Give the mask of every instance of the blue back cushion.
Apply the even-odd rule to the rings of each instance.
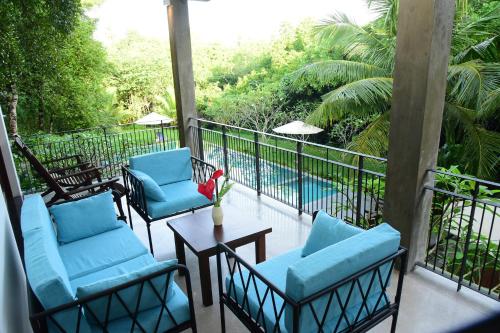
[[[24,242],[24,250],[25,268],[29,284],[34,293],[44,308],[49,309],[74,300],[74,297],[66,270],[59,255],[58,249],[58,245],[51,219],[45,204],[40,195],[33,195],[25,197],[22,208],[21,215],[21,225]],[[78,313],[76,309],[71,309],[58,314],[54,318],[61,326],[69,331],[73,331],[77,324]],[[89,332],[89,328],[85,319],[81,319],[81,328],[80,333]],[[49,329],[53,329],[55,324],[49,323]]]
[[[397,252],[400,242],[400,233],[385,223],[366,231],[362,232],[325,248],[303,258],[289,267],[287,274],[286,289],[286,294],[298,301],[326,288],[347,277]],[[307,309],[301,313],[299,331],[303,332],[316,331],[317,327],[310,309]],[[326,321],[332,325],[326,332],[334,329],[341,313],[341,309],[334,295],[332,307],[328,313]],[[359,289],[355,287],[351,294],[347,307],[353,312],[355,318],[362,301]],[[386,301],[376,302],[381,294],[381,289],[377,279],[372,286],[369,293],[375,300],[371,306],[377,305],[377,309],[385,305]],[[322,316],[325,310],[329,295],[320,298],[313,303],[316,313]],[[370,284],[371,273],[366,273],[361,280],[361,284],[366,294]],[[350,284],[340,288],[339,295],[343,303],[347,299],[350,289]],[[287,329],[291,329],[293,314],[287,309],[286,318]],[[385,264],[382,270],[382,279],[390,275],[390,265]],[[362,315],[357,319],[363,319]]]
[[[177,264],[177,260],[173,259],[147,266],[139,270],[115,277],[99,281],[89,285],[77,288],[76,295],[79,299],[107,289],[112,288],[130,281],[162,270]],[[161,300],[158,298],[156,292],[162,299],[166,291],[166,300],[173,296],[173,289],[174,271],[172,273],[158,276],[151,280],[154,290],[149,283],[144,283],[140,300],[139,312],[150,309],[161,305]],[[108,297],[104,296],[86,304],[86,316],[88,321],[92,324],[103,323],[106,318],[106,313],[108,306]],[[130,312],[134,312],[141,292],[140,283],[133,285],[118,292],[118,293]],[[109,308],[110,310],[108,319],[111,320],[127,316],[127,310],[115,295],[113,297]],[[167,286],[167,276],[169,276]]]
[[[142,171],[136,170],[131,169],[132,174],[141,181],[142,181],[146,197],[154,201],[162,202],[167,201],[167,197],[158,184],[148,175]]]
[[[171,150],[131,157],[129,161],[130,167],[132,169],[140,171],[148,175],[160,186],[172,183],[191,179],[192,175],[191,153],[189,148],[183,148],[179,149]]]
[[[310,234],[302,251],[302,256],[304,257],[324,248],[362,232],[363,230],[361,229],[346,223],[339,219],[331,216],[321,210],[316,216]]]
[[[117,220],[111,191],[106,192],[79,200],[55,205],[50,208],[50,212],[53,216],[57,227],[57,238],[60,243],[68,243],[92,236],[121,227],[121,222]]]

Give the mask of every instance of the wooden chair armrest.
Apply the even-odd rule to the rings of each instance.
[[[103,187],[103,188],[107,187],[111,189],[111,185],[117,182],[119,178],[115,178],[113,179],[104,181],[81,187],[78,188],[67,192],[66,194],[69,195],[77,194],[83,192],[91,190],[99,187]]]
[[[103,168],[99,167],[92,167],[92,168],[73,173],[63,175],[59,177],[55,177],[56,182],[57,181],[66,179],[71,177],[84,176],[89,176],[89,180],[90,179],[98,178],[95,176],[97,175],[96,172],[98,172]]]
[[[76,159],[80,162],[77,163],[81,163],[81,155],[77,154],[72,154],[74,155],[70,155],[54,159],[49,160],[45,160],[45,163],[51,163],[63,161],[75,158]]]

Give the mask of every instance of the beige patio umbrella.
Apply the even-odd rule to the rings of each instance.
[[[139,120],[135,121],[135,124],[142,125],[158,125],[171,123],[175,120],[171,118],[163,115],[161,115],[155,112],[152,112],[147,115],[139,119]]]
[[[279,127],[273,129],[274,132],[281,134],[297,135],[301,136],[302,140],[304,140],[304,137],[308,135],[320,133],[324,130],[309,124],[307,124],[301,121],[293,121],[289,123]]]

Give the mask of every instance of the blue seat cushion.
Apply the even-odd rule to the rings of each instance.
[[[163,300],[167,300],[172,297],[174,292],[172,287],[174,278],[175,271],[155,277],[144,283],[137,283],[117,292],[111,298],[111,303],[108,295],[96,299],[86,303],[85,308],[86,315],[88,322],[92,324],[103,323],[107,320],[113,320],[127,315],[135,310],[142,311],[161,306]],[[90,285],[82,286],[77,288],[76,297],[80,299],[124,284],[131,281],[163,270],[177,264],[177,260],[173,259],[162,262],[156,262],[141,269],[103,280],[97,281]]]
[[[159,185],[163,185],[181,181],[192,179],[192,172],[191,153],[189,148],[182,148],[180,149],[170,150],[131,157],[129,161],[130,167],[132,169],[140,171],[148,175]]]
[[[40,195],[32,195],[25,197],[21,211],[21,226],[24,242],[24,250],[25,270],[27,275],[27,279],[34,293],[44,308],[49,309],[70,302],[74,301],[75,294],[72,291],[67,273],[58,251],[58,243],[56,237],[54,228],[48,211],[43,200]],[[78,311],[76,310],[69,310],[56,314],[53,318],[60,326],[70,331],[77,325]],[[84,318],[81,322],[81,328],[80,332],[87,333],[90,329]],[[48,327],[50,332],[57,332],[53,323],[49,323]]]
[[[118,228],[123,223],[117,220],[111,191],[106,192],[82,199],[55,205],[50,208],[50,212],[53,216],[57,227],[57,238],[60,243],[68,243],[72,242]]]
[[[161,307],[157,307],[139,312],[137,318],[137,322],[134,328],[132,327],[133,323],[132,319],[127,316],[109,322],[107,329],[109,333],[136,332],[165,332],[177,326],[190,320],[189,302],[185,295],[175,282],[172,284],[173,294],[169,299],[166,305],[172,317],[170,317],[168,312],[165,309],[161,311]],[[93,332],[102,332],[102,330],[97,326],[93,326]],[[158,329],[156,331],[155,329],[161,312],[161,317],[158,325]],[[137,327],[139,324],[142,330]]]
[[[156,261],[151,254],[148,253],[124,262],[89,274],[70,280],[71,287],[75,295],[78,287],[89,285],[97,281],[103,280],[116,277],[127,273],[142,269],[144,267],[156,263]]]
[[[249,275],[247,270],[242,270],[241,277],[236,269],[232,283],[229,275],[226,276],[226,293],[230,296],[248,312],[254,320],[265,326],[268,332],[272,332],[277,320],[274,310],[272,297],[269,291],[264,301],[263,312],[259,312],[259,304],[262,303],[266,290],[266,285],[256,277],[255,281],[257,286],[256,290],[252,280],[249,280]],[[256,270],[277,287],[284,292],[286,287],[286,278],[288,267],[301,259],[302,248],[299,248],[268,260],[255,266]],[[274,301],[278,313],[283,305],[283,299],[278,295],[273,293]],[[282,332],[284,332],[285,326],[284,327],[285,314],[284,310],[280,317],[279,325]],[[250,281],[246,295],[244,291]]]
[[[361,233],[363,229],[350,225],[335,217],[330,216],[325,212],[321,210],[316,216],[309,236],[303,249],[302,256],[304,257],[324,248],[357,234]]]
[[[167,201],[167,198],[164,193],[161,189],[159,185],[148,175],[138,170],[130,170],[134,176],[142,182],[145,194],[148,199],[155,201]]]
[[[147,200],[148,213],[153,218],[159,218],[182,211],[207,205],[213,203],[203,195],[198,192],[197,185],[190,180],[186,180],[161,186],[162,191],[164,192],[167,198],[167,202],[159,202],[151,200]]]
[[[336,243],[303,258],[290,266],[288,270],[286,284],[286,294],[295,300],[299,301],[334,284],[339,281],[397,252],[400,241],[400,233],[387,224],[384,223],[376,227],[358,234]],[[358,311],[362,303],[362,295],[360,290],[356,287],[350,292],[350,284],[338,289],[340,301],[335,296],[332,309],[328,313],[326,319],[327,325],[336,325],[335,318],[339,318],[341,311],[340,303],[353,311]],[[372,273],[368,273],[360,278],[360,284],[364,294],[368,294],[376,299],[382,298],[377,306],[378,308],[387,305],[378,278],[372,285],[370,282]],[[301,312],[299,331],[308,331],[313,327],[315,332],[318,328],[310,310]],[[312,307],[320,314],[324,314],[329,295],[325,295],[314,302]],[[381,267],[382,279],[390,278],[391,266],[387,264]],[[286,317],[286,327],[290,330],[292,323],[292,313],[288,311]],[[359,320],[365,318],[360,316]]]
[[[148,253],[147,249],[128,226],[123,223],[119,228],[103,233],[59,246],[59,252],[67,271],[68,275],[71,280],[111,267]]]

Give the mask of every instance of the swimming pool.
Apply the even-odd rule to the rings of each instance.
[[[282,200],[294,203],[298,203],[298,174],[296,170],[271,162],[260,159],[260,168],[261,188],[263,193],[276,197]],[[257,184],[256,177],[255,158],[251,155],[234,151],[228,151],[228,161],[231,177],[234,180],[252,188],[256,189]],[[304,173],[302,180],[302,201],[304,204],[326,198],[336,194],[337,190],[335,186],[332,182],[316,177]],[[224,166],[222,149],[217,147],[208,151],[206,155],[208,161],[216,166],[220,167]]]

